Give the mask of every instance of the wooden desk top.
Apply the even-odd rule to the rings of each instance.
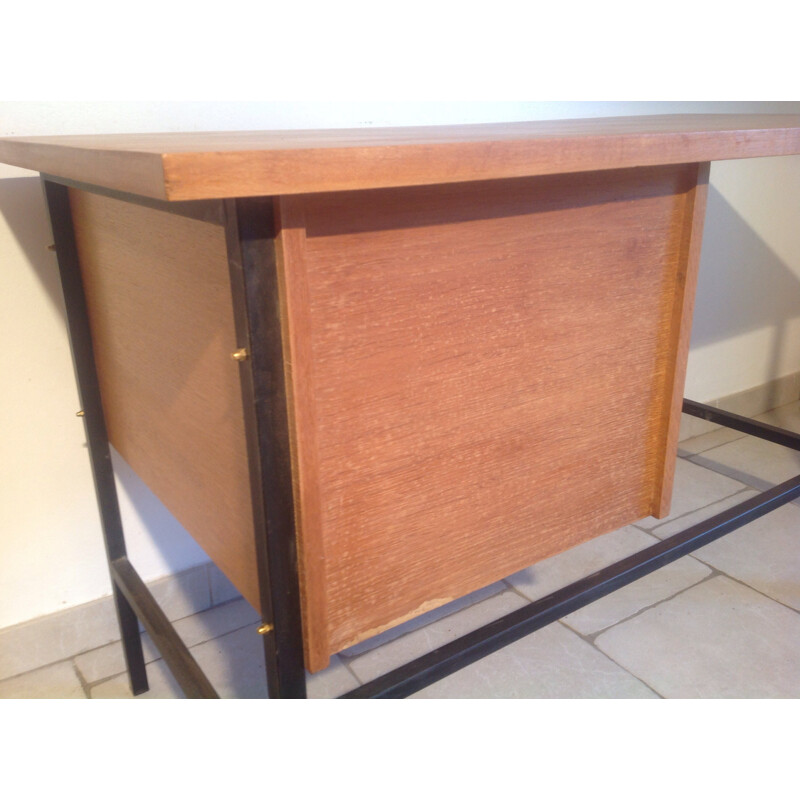
[[[800,154],[800,115],[717,115],[646,116],[473,125],[300,131],[135,134],[0,138],[0,161],[55,176],[158,199],[183,200],[244,196],[296,194],[383,187],[433,184],[752,157]]]

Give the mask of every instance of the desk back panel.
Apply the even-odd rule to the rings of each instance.
[[[698,164],[465,184],[285,197],[278,200],[278,245],[284,286],[294,411],[296,495],[303,562],[315,577],[304,586],[309,666],[316,670],[330,654],[570,547],[668,507],[688,335],[687,305],[693,296],[696,247]]]

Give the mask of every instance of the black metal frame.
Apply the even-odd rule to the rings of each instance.
[[[187,697],[210,698],[217,694],[127,558],[70,209],[68,186],[224,225],[226,237],[237,341],[241,352],[241,377],[259,577],[268,688],[272,698],[303,698],[306,690],[286,392],[271,198],[246,198],[214,203],[167,203],[43,175],[67,313],[68,327],[118,618],[132,691],[137,695],[148,689],[139,622],[146,628]],[[477,629],[341,696],[345,698],[403,698],[697,549],[800,497],[800,475]],[[682,412],[800,451],[799,434],[685,399]]]
[[[290,449],[290,442],[280,317],[280,303],[272,204],[268,197],[225,201],[225,228],[238,348],[247,356],[240,362],[240,370],[259,576],[261,611],[265,626],[264,641],[269,696],[275,698],[305,698],[306,692]]]

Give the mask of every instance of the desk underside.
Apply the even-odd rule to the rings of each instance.
[[[672,483],[705,185],[696,164],[435,186],[302,195],[275,199],[276,243],[281,285],[307,667],[324,668],[330,654],[574,545],[651,514],[666,514]],[[73,212],[110,441],[254,606],[259,596],[238,373],[229,353],[236,349],[223,228],[212,224],[72,189]]]

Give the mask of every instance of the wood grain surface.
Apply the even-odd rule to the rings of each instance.
[[[182,133],[0,138],[0,161],[65,178],[155,198],[174,200],[304,193],[472,181],[490,179],[800,153],[800,115],[694,115],[689,114],[471,125],[302,131]]]
[[[699,206],[695,201],[696,164],[423,188],[380,190],[286,198],[279,200],[279,254],[282,263],[295,428],[296,494],[305,577],[305,603],[310,669],[320,669],[334,652],[590,538],[664,509],[666,448],[670,447],[674,385],[683,372],[674,370],[684,323],[680,312],[693,286],[686,281],[687,235]]]
[[[256,609],[259,599],[238,365],[230,356],[236,346],[224,231],[220,226],[72,189],[70,196],[109,441]]]
[[[660,478],[657,482],[652,514],[661,519],[669,514],[673,488],[682,408],[693,317],[695,296],[698,277],[710,168],[709,162],[695,165],[696,174],[694,188],[687,193],[687,206],[684,216],[681,249],[672,310],[671,334],[673,340],[669,347],[670,358],[668,363],[664,387],[665,399],[663,408],[662,435],[663,439],[657,466]]]

